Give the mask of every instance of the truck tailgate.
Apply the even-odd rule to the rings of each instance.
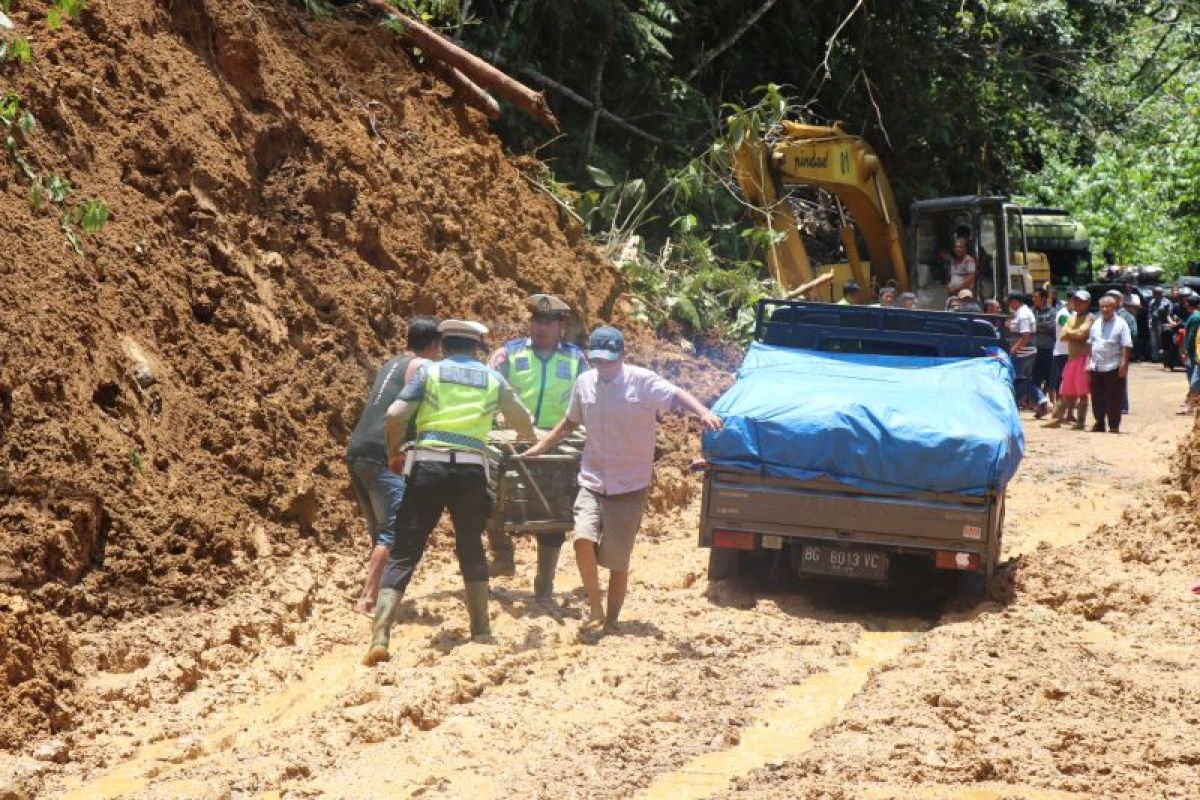
[[[727,527],[789,537],[846,538],[858,541],[890,542],[895,536],[910,540],[927,540],[932,547],[941,542],[980,543],[988,539],[992,498],[941,494],[922,494],[898,496],[869,493],[831,482],[805,482],[777,479],[731,470],[714,470],[706,498],[706,517],[711,528]]]

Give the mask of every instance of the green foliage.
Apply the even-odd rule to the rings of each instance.
[[[96,199],[92,199],[78,205],[73,212],[72,221],[84,234],[91,235],[100,232],[108,221],[109,209],[103,201]]]
[[[318,18],[328,17],[333,13],[331,8],[326,0],[303,0],[303,4],[305,8],[309,13]]]
[[[64,20],[74,20],[78,18],[86,6],[87,0],[53,0],[47,11],[47,25],[52,31],[60,28]]]
[[[473,19],[464,15],[464,4],[458,0],[389,0],[390,4],[400,12],[418,20],[432,27],[451,27],[460,28],[464,25],[473,23]],[[397,22],[401,27],[397,33],[401,33],[403,24]]]
[[[48,196],[51,201],[60,204],[64,202],[73,190],[69,183],[59,175],[53,175],[46,181],[46,191]]]
[[[28,39],[24,37],[15,37],[17,38],[0,40],[0,61],[6,60],[16,62],[22,65],[26,64],[32,59],[32,51],[30,43]]]
[[[26,142],[36,127],[36,121],[30,112],[22,109],[20,95],[8,90],[0,98],[0,122],[6,130],[5,146],[13,159],[31,183],[27,198],[28,204],[33,211],[40,212],[48,203],[64,206],[74,190],[66,179],[56,173],[45,177],[22,152],[22,142]],[[69,244],[79,256],[85,255],[80,233],[86,235],[99,234],[109,219],[109,208],[102,200],[92,199],[64,209],[60,215],[59,224]]]
[[[59,224],[62,231],[69,244],[78,256],[83,257],[85,253],[81,240],[73,225],[72,213],[69,210],[61,212]]]
[[[21,98],[16,92],[9,90],[0,95],[0,120],[6,127],[10,127],[15,124],[21,113]]]
[[[1045,137],[1043,164],[1022,174],[1018,188],[1038,202],[1064,204],[1090,229],[1093,253],[1112,250],[1121,264],[1155,264],[1173,273],[1182,272],[1188,262],[1200,258],[1200,119],[1194,112],[1200,102],[1200,11],[1181,9],[1166,22],[1146,18],[1126,28],[1109,52],[1095,54],[1086,65],[1080,85],[1080,107],[1085,111],[1075,129],[1050,131]]]
[[[770,293],[774,283],[764,277],[763,244],[771,234],[754,228],[743,230],[736,203],[723,181],[725,174],[713,168],[713,155],[707,154],[665,177],[659,190],[652,192],[642,177],[617,181],[603,168],[588,164],[587,171],[594,187],[575,196],[575,208],[590,234],[624,273],[637,317],[658,328],[672,322],[693,333],[709,332],[744,342],[752,333],[755,302]]]

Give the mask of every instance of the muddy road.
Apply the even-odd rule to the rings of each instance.
[[[575,638],[584,603],[572,559],[564,556],[558,580],[565,618],[552,618],[532,602],[533,547],[518,544],[519,576],[494,582],[496,647],[469,643],[455,562],[444,536],[417,574],[392,646],[393,660],[372,670],[359,666],[369,623],[349,611],[362,568],[355,560],[304,549],[221,608],[119,622],[110,631],[82,634],[78,658],[90,709],[80,727],[5,763],[10,787],[47,797],[707,797],[914,797],[1031,798],[1200,797],[1200,601],[1188,591],[1200,569],[1195,500],[1171,478],[1173,465],[1190,454],[1191,419],[1174,415],[1184,379],[1145,365],[1132,372],[1132,413],[1121,436],[1045,430],[1027,418],[1028,455],[1009,497],[1004,569],[984,602],[971,608],[919,586],[882,590],[835,584],[708,583],[696,538],[696,504],[648,521],[635,559],[624,625],[618,634],[584,645]]]

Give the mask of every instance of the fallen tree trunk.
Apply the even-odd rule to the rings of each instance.
[[[498,101],[481,87],[456,68],[437,62],[439,74],[450,84],[466,103],[477,109],[493,120],[499,118],[501,110]]]
[[[465,77],[484,89],[492,90],[535,118],[545,127],[555,132],[559,130],[558,122],[546,103],[544,95],[531,89],[474,55],[449,41],[421,23],[396,11],[386,0],[367,0],[367,3],[403,25],[402,40],[420,49],[424,55],[447,66],[461,71]]]
[[[834,273],[832,269],[827,272],[787,293],[785,299],[794,299],[807,296],[807,294],[833,281]]]

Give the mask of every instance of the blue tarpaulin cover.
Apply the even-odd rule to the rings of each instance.
[[[827,478],[870,491],[890,494],[925,491],[982,495],[1005,486],[1014,475],[1023,456],[1024,438],[1012,390],[1012,366],[1005,355],[964,359],[824,353],[755,343],[749,349],[735,383],[712,408],[724,420],[725,430],[703,435],[704,454],[710,464],[760,471],[770,476],[807,480]]]

